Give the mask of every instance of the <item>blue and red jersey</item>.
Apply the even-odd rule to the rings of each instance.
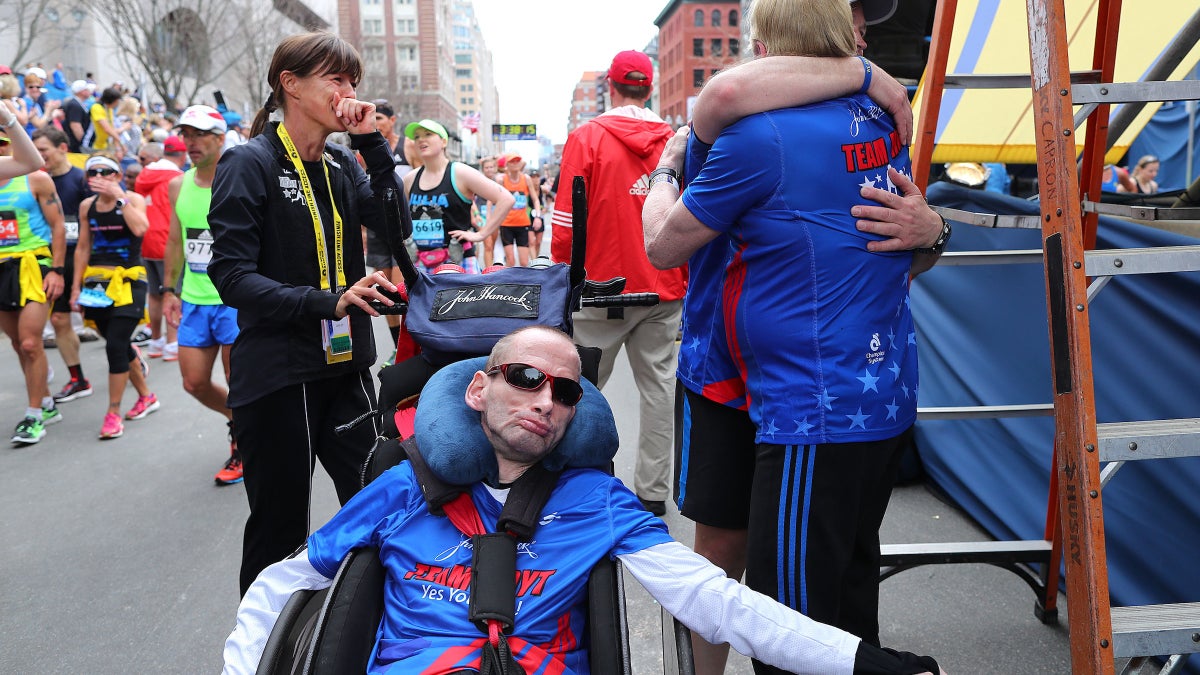
[[[308,558],[317,571],[332,579],[341,560],[351,549],[369,544],[378,547],[388,575],[385,584],[386,608],[369,671],[434,675],[478,666],[485,637],[468,619],[472,553],[470,540],[445,517],[430,515],[412,469],[406,462],[384,473],[350,501],[328,523],[309,538]],[[544,508],[538,532],[555,531],[543,541],[535,534],[532,541],[517,545],[516,628],[508,643],[527,673],[587,674],[585,599],[587,579],[594,562],[603,556],[613,557],[672,541],[662,521],[650,515],[619,481],[596,470],[565,470]],[[503,506],[488,487],[477,482],[470,493],[485,528],[493,532]]]
[[[725,277],[737,252],[729,236],[721,235],[695,252],[688,260],[688,292],[684,299],[682,318],[683,323],[676,375],[682,384],[690,390],[720,404],[740,409],[747,408],[744,379],[730,352],[730,343],[735,344],[735,336],[727,332],[725,317],[727,313],[726,300],[735,301],[737,297],[727,298]],[[683,189],[699,174],[712,145],[705,143],[692,134],[688,139],[682,182]]]
[[[849,209],[855,204],[873,204],[859,195],[862,187],[870,185],[899,193],[887,177],[888,166],[910,176],[909,156],[887,114],[862,95],[750,116],[728,127],[713,145],[700,172],[683,193],[684,206],[707,227],[721,233],[698,263],[710,274],[727,255],[718,286],[693,277],[688,292],[705,291],[686,313],[679,376],[692,389],[715,401],[731,404],[705,392],[726,389],[730,367],[740,374],[746,388],[746,404],[762,443],[795,444],[856,442],[890,438],[914,423],[916,411],[917,367],[915,332],[907,294],[912,252],[870,253],[866,241],[880,238],[857,230]],[[725,332],[726,352],[714,347],[715,329]],[[684,356],[697,337],[702,356]]]

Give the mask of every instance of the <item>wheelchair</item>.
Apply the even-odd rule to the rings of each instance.
[[[364,672],[375,647],[376,635],[384,610],[385,570],[375,548],[359,548],[346,555],[328,589],[297,591],[284,606],[267,641],[257,672],[261,675],[305,674],[319,675]],[[478,354],[433,350],[433,354],[414,358],[385,369],[381,375],[380,399],[383,418],[384,435],[378,439],[363,468],[362,479],[364,486],[401,461],[426,463],[435,468],[441,458],[413,452],[416,446],[402,443],[403,429],[396,422],[396,409],[411,403],[430,376],[447,363]],[[600,559],[589,573],[586,594],[589,667],[594,674],[632,673],[623,575],[620,560]],[[586,242],[586,205],[582,178],[577,177],[573,185],[574,213],[574,245],[570,275],[570,288],[563,320],[569,334],[571,312],[580,306],[605,306],[655,304],[655,294],[619,295],[625,280],[617,279],[599,285],[585,281],[582,264]],[[689,630],[663,609],[663,640],[665,672],[690,674],[694,671]],[[594,383],[597,377],[600,349],[580,346],[584,378]],[[422,283],[406,252],[398,260],[409,290]],[[409,310],[415,305],[413,296],[388,309],[397,313]],[[596,466],[595,458],[579,458],[573,466]],[[426,489],[426,500],[432,507],[441,497]],[[438,489],[452,486],[444,468],[433,472],[448,481]],[[613,469],[610,453],[601,467],[611,474]],[[381,411],[376,411],[343,426],[347,429]],[[537,526],[535,513],[530,527]]]

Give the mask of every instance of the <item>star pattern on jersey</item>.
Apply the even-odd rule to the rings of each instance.
[[[820,394],[814,395],[817,400],[817,404],[827,410],[833,411],[832,403],[841,397],[834,396],[830,396],[827,390],[823,388]]]
[[[890,350],[896,350],[896,335],[893,329],[889,328],[888,336],[889,340]]]
[[[701,342],[699,338],[694,335],[686,348],[690,351],[694,351],[698,350]]]
[[[887,409],[888,413],[886,419],[889,420],[897,420],[897,414],[900,407],[896,404],[896,400],[894,397],[891,404],[885,404],[885,408]]]
[[[893,360],[891,367],[887,368],[893,375],[895,380],[899,382],[901,375],[901,369],[899,365]]]
[[[901,388],[903,392],[906,399],[910,398],[910,390],[907,384],[902,383]]]
[[[859,407],[855,415],[845,415],[851,422],[850,429],[858,427],[864,430],[866,429],[865,424],[866,420],[870,418],[872,415],[863,414],[861,407]]]
[[[859,188],[875,187],[878,180],[878,175],[875,179],[871,179],[869,176],[865,176],[863,182],[859,184]]]
[[[880,378],[871,374],[869,370],[864,370],[864,376],[856,377],[859,381],[863,383],[863,388],[862,393],[869,391],[879,392],[878,388],[876,384]]]
[[[793,420],[793,423],[796,424],[796,434],[801,435],[808,435],[815,425],[808,422],[808,418],[807,416],[802,419],[804,420],[797,421]]]
[[[907,344],[915,346],[916,344],[916,332],[909,332],[907,340]]]
[[[767,421],[766,427],[763,431],[764,436],[773,437],[777,433],[779,429],[775,426],[774,419]]]

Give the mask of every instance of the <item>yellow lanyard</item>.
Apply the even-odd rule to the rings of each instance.
[[[280,123],[277,127],[277,134],[284,145],[298,175],[306,202],[313,222],[322,290],[330,290],[332,281],[329,275],[328,260],[324,233],[313,190],[299,154],[284,125]],[[321,161],[324,172],[334,220],[335,240],[334,254],[336,270],[336,284],[335,289],[347,287],[342,256],[343,246],[343,230],[342,221],[334,199],[327,165]]]

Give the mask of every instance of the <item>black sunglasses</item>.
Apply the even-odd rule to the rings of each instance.
[[[119,172],[110,168],[103,168],[99,169],[90,169],[85,172],[88,177],[93,177],[98,175],[106,177],[117,174]]]
[[[548,380],[551,384],[552,399],[567,406],[574,406],[582,399],[583,389],[579,382],[570,379],[554,377],[531,365],[520,363],[505,363],[493,367],[484,372],[489,376],[498,372],[502,373],[506,382],[511,386],[518,389],[529,391],[535,391],[541,388]]]

